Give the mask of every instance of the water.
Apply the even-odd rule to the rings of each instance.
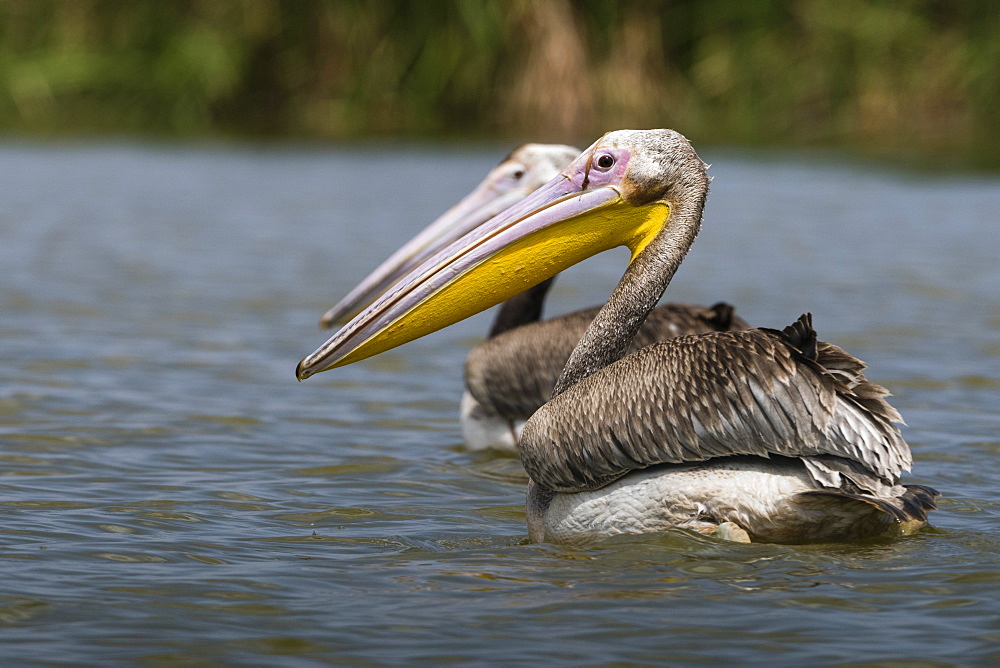
[[[997,236],[1000,184],[997,178],[901,173],[859,164],[706,151],[715,178],[703,232],[669,292],[670,299],[708,303],[726,298],[752,323],[780,327],[810,309],[821,334],[869,362],[872,378],[891,387],[917,461],[912,480],[945,493],[931,528],[906,539],[805,547],[729,544],[683,533],[619,539],[585,549],[528,544],[523,523],[523,475],[516,461],[462,451],[456,416],[463,356],[487,328],[487,314],[363,363],[295,383],[294,364],[326,337],[315,328],[321,313],[410,234],[463,195],[504,150],[363,147],[336,149],[175,148],[108,145],[8,146],[0,153],[0,259],[3,269],[0,329],[0,653],[7,663],[237,663],[260,664],[549,661],[579,666],[614,662],[845,665],[898,661],[911,665],[994,665],[1000,662],[997,459],[1000,455],[1000,243]],[[626,254],[618,250],[577,267],[559,282],[550,303],[556,313],[602,301],[621,273]]]

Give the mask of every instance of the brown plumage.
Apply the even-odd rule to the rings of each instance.
[[[505,328],[473,349],[468,356],[465,365],[465,380],[467,392],[478,402],[483,414],[514,422],[523,422],[551,398],[552,390],[571,353],[600,307],[593,307],[554,318]],[[721,302],[710,307],[670,303],[659,306],[652,311],[633,341],[630,350],[636,351],[656,342],[679,336],[719,331],[734,331],[748,329],[749,325],[735,314],[732,305]]]
[[[532,439],[523,445],[521,454],[537,482],[556,491],[572,492],[602,486],[631,470],[661,463],[678,463],[734,455],[833,455],[859,462],[882,478],[891,479],[911,464],[910,452],[893,423],[901,418],[884,399],[887,390],[864,379],[861,362],[833,344],[816,341],[809,316],[804,316],[783,332],[761,329],[683,337],[646,346],[577,384],[545,405],[532,420]]]

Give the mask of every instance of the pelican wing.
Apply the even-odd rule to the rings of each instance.
[[[661,463],[682,463],[740,454],[794,456],[831,455],[852,460],[891,484],[911,463],[909,449],[895,425],[900,416],[883,398],[889,392],[863,377],[863,363],[834,345],[817,341],[807,315],[784,331],[752,330],[683,337],[654,344],[624,358],[581,381],[542,407],[525,426],[520,447],[522,461],[532,478],[549,489],[570,492],[601,487],[629,471]]]

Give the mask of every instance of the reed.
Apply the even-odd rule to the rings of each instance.
[[[611,127],[674,126],[700,142],[802,146],[844,146],[885,154],[918,154],[994,166],[1000,163],[997,107],[1000,102],[1000,14],[992,1],[772,0],[651,0],[612,2],[605,0],[338,0],[334,2],[267,0],[65,0],[6,0],[0,4],[0,132],[22,134],[109,133],[178,136],[226,135],[335,138],[382,136],[531,139],[581,141]]]

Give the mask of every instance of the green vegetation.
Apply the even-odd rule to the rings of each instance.
[[[605,0],[301,0],[5,0],[0,6],[0,131],[9,134],[152,134],[172,136],[224,135],[339,138],[371,136],[494,137],[581,141],[614,127],[673,126],[700,142],[851,147],[881,154],[914,154],[957,162],[1000,165],[1000,7],[992,0],[644,0],[624,3]]]

